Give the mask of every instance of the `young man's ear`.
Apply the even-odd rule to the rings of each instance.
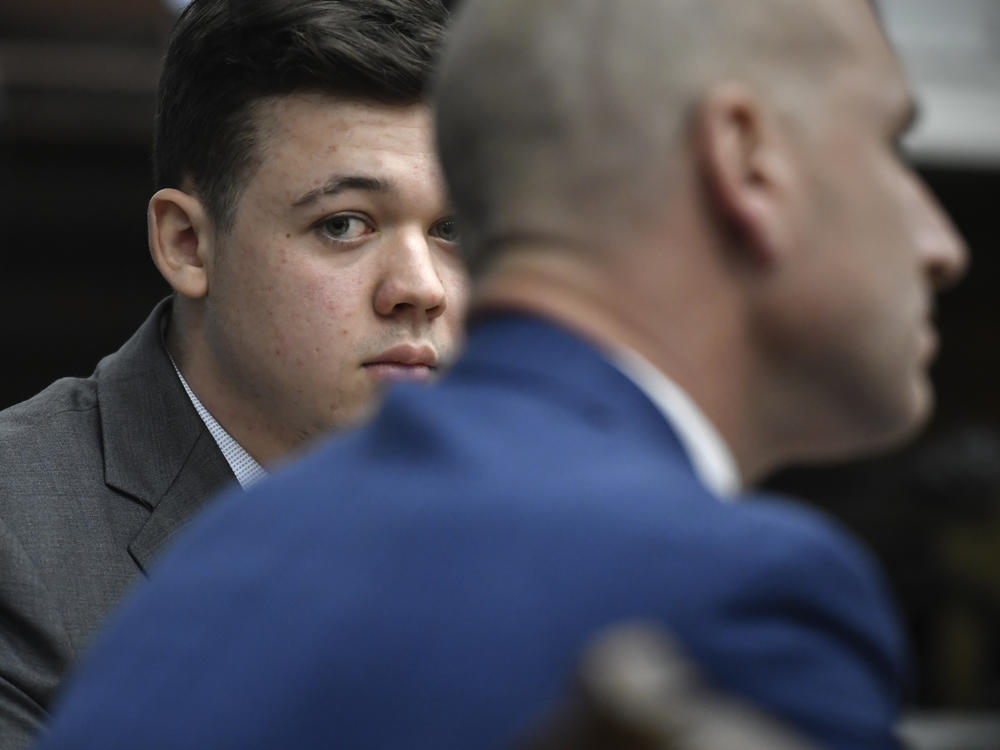
[[[696,115],[696,150],[709,200],[718,216],[743,248],[748,251],[752,262],[770,264],[778,261],[793,245],[794,228],[792,207],[795,189],[795,173],[791,155],[773,114],[751,90],[737,83],[714,87],[702,101]]]
[[[158,190],[150,200],[147,214],[150,251],[154,262],[162,275],[178,294],[191,298],[201,298],[208,292],[209,284],[208,271],[213,253],[213,226],[201,201],[191,194],[172,188]]]

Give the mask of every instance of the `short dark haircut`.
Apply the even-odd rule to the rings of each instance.
[[[221,231],[231,228],[239,195],[258,164],[256,106],[263,98],[301,92],[322,93],[388,104],[408,105],[426,100],[431,74],[444,38],[448,12],[442,0],[193,0],[178,19],[170,38],[159,86],[153,151],[155,187],[180,187],[187,178]]]

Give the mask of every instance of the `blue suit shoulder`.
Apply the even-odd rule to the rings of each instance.
[[[899,644],[881,582],[866,557],[849,538],[816,514],[764,497],[725,505],[702,487],[662,417],[614,372],[593,373],[594,388],[561,389],[536,377],[473,378],[467,370],[434,390],[399,388],[370,427],[329,443],[244,496],[232,495],[195,525],[120,615],[82,671],[54,727],[52,747],[329,747],[508,747],[563,691],[582,647],[598,629],[626,619],[652,620],[675,632],[711,682],[761,706],[829,749],[848,750],[895,748],[890,731],[898,700]],[[114,717],[95,730],[91,716]]]
[[[723,687],[747,696],[783,715],[797,717],[792,721],[815,737],[827,738],[830,747],[894,748],[898,745],[893,730],[909,677],[905,643],[886,582],[870,554],[849,533],[823,514],[778,497],[750,496],[731,509],[731,519],[722,535],[730,562],[726,569],[732,580],[717,596],[722,605],[720,620],[725,633],[696,630],[688,644],[697,659],[719,666],[710,668],[714,680]]]

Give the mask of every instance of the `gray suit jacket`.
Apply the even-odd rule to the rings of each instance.
[[[170,301],[165,299],[119,351],[103,359],[89,378],[62,378],[31,399],[0,412],[0,750],[25,747],[43,723],[62,677],[79,657],[107,613],[183,523],[234,475],[180,384],[163,344],[164,324],[170,313]]]

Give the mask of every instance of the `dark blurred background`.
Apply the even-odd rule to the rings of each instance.
[[[145,206],[151,192],[150,142],[155,90],[163,42],[174,12],[161,0],[0,0],[0,225],[3,229],[0,257],[0,342],[7,353],[0,383],[0,407],[24,399],[60,375],[88,375],[99,357],[116,349],[137,326],[167,288],[150,261],[146,247]]]
[[[969,241],[972,257],[972,275],[940,301],[939,320],[944,345],[934,372],[940,408],[926,435],[903,451],[879,459],[833,468],[798,470],[775,477],[772,486],[798,494],[839,517],[865,539],[886,568],[911,633],[918,660],[919,687],[913,703],[924,711],[1000,709],[1000,405],[998,339],[1000,264],[995,252],[994,204],[1000,201],[1000,0],[882,0],[886,20],[924,104],[924,118],[908,144],[916,164]],[[176,11],[167,0],[0,0],[0,225],[3,229],[0,259],[0,342],[7,353],[0,383],[0,408],[28,397],[59,376],[89,374],[99,358],[117,348],[168,290],[150,262],[146,246],[145,206],[152,189],[149,151],[155,86],[163,40]]]

